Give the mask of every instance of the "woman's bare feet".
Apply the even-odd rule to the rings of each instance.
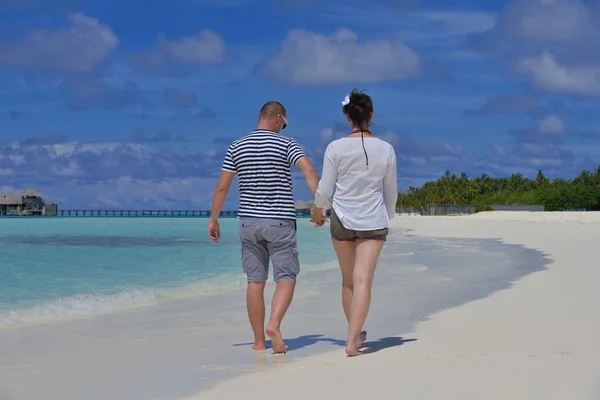
[[[275,354],[286,354],[286,347],[281,335],[280,329],[274,327],[268,326],[266,330],[266,334],[271,338],[272,342],[272,349]]]
[[[362,331],[360,337],[359,345],[358,348],[361,348],[364,341],[366,341],[367,337],[367,331]]]
[[[352,357],[359,356],[364,354],[359,348],[347,346],[345,350],[346,353],[348,357]]]
[[[363,342],[367,339],[367,331],[361,331],[360,336],[355,346],[355,347],[346,346],[346,353],[348,357],[363,355],[364,353],[360,350],[362,347]]]
[[[357,350],[358,349],[361,349],[364,341],[366,341],[367,337],[367,333],[366,331],[362,331],[360,335],[360,337],[356,345]]]

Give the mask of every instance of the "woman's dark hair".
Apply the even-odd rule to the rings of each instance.
[[[349,103],[343,106],[343,112],[348,115],[353,124],[358,128],[364,128],[368,127],[370,115],[373,113],[373,105],[371,97],[356,89],[354,89],[349,96]]]

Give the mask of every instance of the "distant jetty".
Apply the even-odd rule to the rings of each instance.
[[[140,218],[144,217],[155,218],[159,217],[168,218],[206,218],[211,216],[211,210],[178,210],[156,209],[152,210],[146,209],[71,209],[59,210],[57,202],[45,202],[42,194],[33,189],[28,189],[16,194],[0,194],[0,217],[101,217],[105,218],[110,217],[121,217]],[[295,205],[297,217],[302,217],[310,215],[310,209],[313,205],[311,201],[297,201]],[[236,218],[238,215],[238,211],[222,211],[219,217],[231,217]]]
[[[101,217],[105,218],[110,217],[121,217],[140,218],[144,217],[151,218],[208,218],[212,214],[210,210],[58,210],[58,217]],[[221,211],[218,217],[224,217],[237,218],[239,211]],[[296,210],[297,217],[307,216],[310,214],[310,210]]]
[[[125,218],[207,218],[211,216],[211,210],[120,210],[74,210],[60,210],[55,214],[50,216],[57,217],[76,217]],[[221,211],[218,217],[233,218],[238,218],[238,211]],[[310,210],[296,210],[296,217],[304,217],[310,215]],[[10,217],[43,216],[39,214],[34,215],[30,214],[6,214],[1,216]],[[44,216],[49,217],[49,215]]]

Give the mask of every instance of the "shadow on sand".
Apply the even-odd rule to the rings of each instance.
[[[332,345],[337,346],[345,346],[345,341],[340,340],[331,338],[325,337],[321,333],[316,335],[308,335],[302,336],[295,338],[285,338],[285,343],[287,347],[287,352],[292,351],[299,350],[303,348],[308,347],[320,342],[326,342]],[[255,343],[240,343],[232,345],[235,347],[242,346],[250,346]],[[266,343],[266,347],[269,348],[271,347],[271,341],[267,339]]]
[[[418,339],[405,339],[401,337],[387,337],[372,341],[367,341],[363,343],[364,350],[364,354],[371,354],[383,350],[395,347],[400,346],[406,343],[415,341]]]
[[[325,342],[335,346],[342,347],[346,347],[346,341],[342,340],[325,337],[321,334],[314,335],[307,335],[285,340],[287,347],[287,352],[292,351],[299,350],[303,348],[311,346],[320,342]],[[405,339],[401,337],[388,337],[375,340],[363,342],[364,354],[371,354],[379,351],[403,345],[405,343],[415,341],[418,339]],[[233,345],[234,347],[245,346],[250,346],[255,343],[239,343]],[[271,341],[267,341],[266,344],[267,348],[271,348]]]

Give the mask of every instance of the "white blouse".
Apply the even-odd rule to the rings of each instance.
[[[346,229],[361,231],[381,229],[389,227],[389,222],[395,215],[396,204],[398,196],[396,160],[395,150],[391,144],[380,139],[364,136],[364,150],[361,141],[361,137],[347,137],[336,140],[330,143],[325,151],[323,169],[314,202],[316,207],[328,209],[333,208],[336,214]]]

